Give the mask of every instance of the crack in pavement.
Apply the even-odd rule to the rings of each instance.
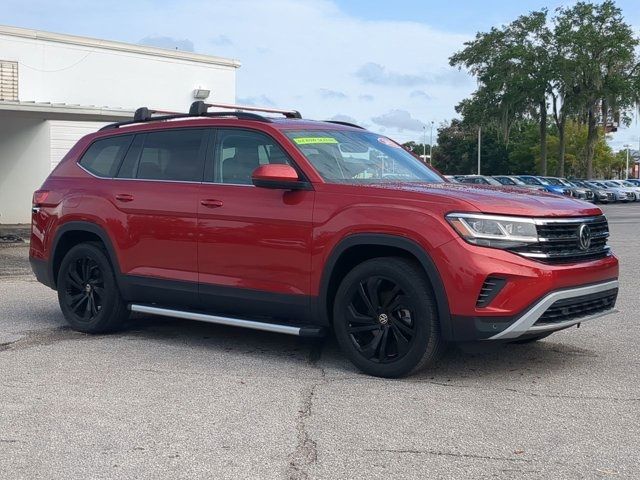
[[[625,397],[588,396],[575,395],[557,394],[551,393],[547,394],[543,393],[529,392],[511,388],[503,388],[502,391],[516,393],[522,395],[540,398],[571,399],[580,400],[600,400],[607,401],[630,402],[640,402],[640,398],[632,397],[625,398]],[[495,392],[497,390],[484,387],[448,383],[432,381],[419,380],[410,382],[408,383],[419,384],[430,384],[444,387],[453,388],[472,389]]]
[[[289,456],[289,462],[286,473],[286,478],[290,480],[305,480],[309,478],[307,470],[311,466],[317,462],[317,445],[316,441],[312,439],[308,431],[306,422],[311,416],[314,397],[319,386],[327,383],[326,372],[323,367],[317,366],[322,353],[323,343],[318,343],[313,345],[309,353],[308,362],[313,367],[319,368],[321,375],[321,379],[310,386],[304,388],[301,393],[302,398],[301,405],[296,418],[297,445],[294,451]]]
[[[462,458],[467,458],[489,460],[500,461],[517,462],[532,463],[534,460],[520,458],[498,457],[484,455],[464,453],[447,452],[427,449],[428,450],[410,449],[364,449],[364,451],[378,453],[387,453],[410,454],[422,454],[438,456],[444,456]]]
[[[77,340],[90,337],[89,335],[72,330],[70,327],[64,326],[47,329],[20,333],[23,336],[13,341],[0,344],[0,352],[22,350],[35,347],[49,345],[62,341],[73,340]]]

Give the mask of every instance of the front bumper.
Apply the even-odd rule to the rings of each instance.
[[[522,336],[556,331],[616,312],[614,307],[618,289],[618,280],[551,292],[538,301],[500,332],[488,338],[488,340],[500,340],[515,339]],[[544,315],[552,309],[555,305],[559,305],[557,313],[552,321],[543,321]],[[562,301],[583,299],[583,311],[574,303]]]

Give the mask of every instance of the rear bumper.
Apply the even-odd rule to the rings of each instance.
[[[458,330],[459,337],[454,340],[461,341],[488,340],[512,340],[560,330],[616,312],[614,308],[618,290],[618,280],[609,281],[549,292],[515,317],[480,317],[470,318],[458,317],[453,320],[466,327],[464,331]]]
[[[32,270],[37,280],[41,283],[55,290],[55,285],[51,278],[48,262],[44,260],[31,257],[29,259]]]

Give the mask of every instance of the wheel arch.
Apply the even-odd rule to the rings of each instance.
[[[67,252],[74,246],[80,243],[94,241],[98,241],[104,246],[109,260],[113,268],[118,283],[121,276],[116,254],[109,236],[103,228],[93,223],[82,221],[72,221],[61,225],[57,230],[51,248],[51,260],[49,263],[49,277],[52,287],[56,290],[58,272],[63,259]]]
[[[343,239],[333,249],[325,263],[321,280],[317,305],[317,315],[322,324],[328,325],[332,324],[332,316],[331,307],[336,290],[344,273],[361,261],[382,256],[396,255],[413,259],[420,265],[427,277],[432,288],[436,302],[441,332],[445,339],[451,338],[451,319],[448,300],[442,279],[436,266],[427,251],[417,243],[409,238],[386,234],[354,234]]]

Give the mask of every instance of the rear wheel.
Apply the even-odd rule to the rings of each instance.
[[[440,334],[436,308],[431,287],[420,268],[412,262],[402,258],[386,257],[369,260],[357,266],[345,277],[337,291],[334,303],[334,330],[341,348],[351,361],[365,373],[382,377],[398,377],[406,375],[436,361],[444,351],[445,343]]]
[[[128,315],[127,306],[123,300],[118,289],[112,267],[104,251],[94,243],[83,243],[73,247],[66,255],[62,261],[58,275],[57,288],[60,307],[68,323],[76,330],[89,333],[101,333],[116,329]]]

